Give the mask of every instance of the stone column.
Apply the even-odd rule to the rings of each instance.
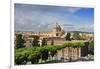
[[[79,59],[81,56],[81,48],[79,48]]]
[[[66,47],[66,59],[69,59],[68,55],[69,57],[68,48],[69,47]]]

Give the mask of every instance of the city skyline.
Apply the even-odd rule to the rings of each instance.
[[[41,31],[39,32],[44,31],[50,31],[52,27],[53,27],[56,22],[65,30],[63,31],[79,31],[90,32],[94,32],[94,26],[93,28],[94,22],[94,9],[92,8],[76,7],[59,6],[57,6],[43,5],[39,5],[25,4],[15,4],[15,14],[14,12],[15,20],[15,31],[31,31],[36,32]]]

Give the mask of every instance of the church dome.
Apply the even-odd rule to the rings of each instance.
[[[52,31],[54,36],[57,37],[59,37],[63,35],[64,33],[64,32],[59,24],[56,22],[54,26]]]
[[[61,31],[61,28],[59,24],[57,22],[54,27],[54,29],[58,30],[56,31]]]

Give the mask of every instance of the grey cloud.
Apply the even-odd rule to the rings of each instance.
[[[63,24],[63,26],[75,26],[72,24]]]

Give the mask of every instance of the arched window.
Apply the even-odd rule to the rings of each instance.
[[[56,33],[56,36],[58,36],[58,33]]]

